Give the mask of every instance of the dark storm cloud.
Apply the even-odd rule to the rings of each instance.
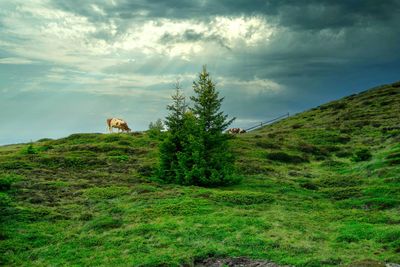
[[[199,41],[205,38],[204,34],[202,33],[195,32],[195,31],[190,29],[184,31],[183,34],[176,34],[174,35],[169,33],[165,33],[160,39],[161,42],[164,43],[183,42],[194,42]]]
[[[374,57],[378,61],[392,58],[393,60],[397,58],[394,54],[400,39],[400,15],[400,0],[379,1],[369,0],[352,0],[342,1],[320,0],[298,1],[291,0],[271,1],[226,0],[216,1],[202,1],[198,0],[184,1],[150,1],[138,0],[136,1],[115,1],[115,6],[109,1],[98,1],[94,2],[84,1],[54,1],[54,5],[61,9],[84,16],[91,20],[109,21],[111,19],[118,19],[117,30],[122,35],[129,26],[125,20],[143,20],[161,18],[178,19],[189,19],[201,21],[209,21],[213,16],[260,15],[265,17],[271,23],[283,28],[274,37],[273,43],[265,47],[259,47],[257,51],[234,51],[239,61],[250,56],[263,65],[261,69],[266,69],[270,63],[277,64],[290,75],[290,65],[297,69],[299,60],[305,60],[306,69],[315,70],[319,68],[324,72],[329,65],[341,65],[351,60],[364,61],[368,58]],[[202,41],[215,43],[225,48],[230,48],[223,36],[187,29],[180,33],[165,33],[159,40],[162,44],[198,42]],[[104,30],[99,30],[94,36],[100,39],[110,40],[115,36]],[[268,73],[275,73],[280,68],[274,67],[264,71]],[[105,14],[100,14],[92,5],[97,4]]]
[[[212,42],[217,44],[224,48],[228,49],[228,50],[232,49],[227,45],[227,40],[221,36],[216,34],[206,34],[202,32],[197,32],[191,29],[187,29],[189,30],[186,30],[182,33],[176,34],[166,33],[161,37],[159,41],[164,44],[185,43],[190,43],[202,41],[207,42]]]
[[[399,1],[395,0],[383,1],[364,1],[360,0],[334,1],[324,0],[326,1],[279,1],[280,4],[274,6],[274,10],[276,10],[279,17],[279,24],[285,26],[292,27],[298,29],[309,29],[314,30],[332,28],[340,28],[356,26],[364,26],[373,23],[387,21],[397,17],[396,12],[400,9]]]
[[[330,72],[339,66],[344,69],[370,61],[376,62],[397,60],[397,50],[400,39],[400,15],[400,1],[396,0],[379,1],[369,0],[352,0],[342,1],[320,0],[298,1],[291,0],[271,1],[226,0],[216,1],[201,1],[197,0],[185,1],[149,1],[139,0],[137,1],[116,1],[114,6],[110,1],[100,2],[94,2],[104,10],[105,15],[101,15],[93,7],[91,2],[61,1],[53,2],[58,8],[82,15],[91,20],[100,20],[107,21],[111,19],[116,19],[120,21],[117,28],[119,34],[123,34],[129,26],[125,20],[140,21],[150,19],[164,18],[181,20],[186,19],[201,21],[209,21],[214,16],[260,15],[266,18],[268,22],[277,25],[279,29],[271,43],[253,50],[247,48],[243,51],[234,50],[236,67],[224,68],[228,74],[235,76],[240,75],[246,78],[253,76],[276,78],[303,76],[312,73],[312,75],[323,75]],[[217,44],[226,49],[232,49],[221,35],[187,29],[180,33],[171,33],[167,32],[160,38],[159,42],[166,45],[180,43],[208,42]],[[114,37],[105,31],[99,31],[93,35],[101,39],[110,40]],[[141,72],[152,69],[152,65],[147,68],[141,68]]]
[[[371,23],[389,21],[397,17],[400,10],[400,2],[396,0],[377,1],[373,0],[348,0],[344,1],[316,0],[301,1],[291,0],[268,1],[262,0],[222,0],[218,1],[212,0],[205,1],[201,0],[173,0],[168,1],[160,0],[146,1],[142,0],[130,1],[115,1],[115,6],[109,1],[99,1],[93,2],[77,0],[73,1],[53,1],[54,6],[66,11],[79,14],[91,20],[126,19],[160,18],[179,19],[189,19],[208,20],[211,16],[264,15],[274,20],[280,25],[302,29],[309,29],[314,30],[330,28],[339,28],[364,25]],[[93,4],[100,5],[106,14],[102,15],[93,8]]]

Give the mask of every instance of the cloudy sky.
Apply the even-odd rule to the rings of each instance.
[[[59,0],[0,0],[0,144],[30,141],[45,137],[55,138],[78,132],[106,132],[106,117],[120,117],[126,119],[133,130],[146,130],[149,122],[165,116],[174,82],[179,78],[187,95],[191,95],[191,83],[205,63],[225,99],[223,108],[226,113],[237,118],[233,126],[244,127],[287,113],[296,113],[328,101],[382,84],[400,80],[400,0],[354,0],[314,0],[307,1],[273,0],[103,0],[99,1]]]

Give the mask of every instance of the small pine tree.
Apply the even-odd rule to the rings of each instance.
[[[158,129],[156,130],[161,131],[165,128],[164,127],[163,123],[161,119],[157,119],[153,126],[153,128]]]
[[[30,143],[26,148],[24,151],[25,154],[37,154],[37,151],[34,147],[32,143]]]
[[[161,119],[158,119],[154,122],[150,122],[149,127],[149,128],[148,132],[151,137],[159,137],[161,133],[164,129],[164,125]]]
[[[179,168],[178,158],[178,154],[183,150],[182,141],[184,134],[182,130],[184,125],[184,116],[186,112],[187,108],[185,97],[181,91],[181,87],[178,81],[175,85],[176,92],[172,96],[173,104],[166,107],[170,112],[168,116],[166,117],[165,124],[168,130],[167,136],[164,140],[160,145],[159,174],[158,173],[159,178],[167,182],[176,183],[178,182]]]

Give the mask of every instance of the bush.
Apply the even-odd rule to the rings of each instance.
[[[321,146],[321,149],[325,150],[329,153],[331,152],[335,152],[340,151],[341,148],[339,146],[333,145],[323,145],[325,146]]]
[[[388,101],[382,101],[380,104],[381,108],[382,107],[386,106],[392,103],[392,101],[390,100]]]
[[[32,143],[30,144],[24,148],[22,149],[21,153],[27,155],[37,154],[38,152],[36,148],[34,148]]]
[[[305,183],[301,183],[300,186],[303,188],[311,190],[318,190],[319,187],[315,184],[311,182],[303,182]]]
[[[370,125],[372,123],[368,120],[355,120],[351,122],[351,126],[354,128],[362,128],[362,127]]]
[[[300,151],[317,156],[327,156],[329,155],[328,150],[323,147],[319,147],[314,145],[305,143],[301,143],[300,145],[299,143],[298,150]]]
[[[125,146],[129,146],[133,144],[129,141],[127,140],[126,140],[122,140],[118,142],[118,145]]]
[[[62,161],[62,166],[68,168],[80,168],[84,166],[89,165],[88,161],[87,163],[83,158],[80,157],[71,156],[67,157],[64,157]]]
[[[335,110],[344,109],[346,107],[346,103],[344,102],[335,102],[331,104],[330,103],[328,107],[333,109]]]
[[[11,189],[11,185],[16,182],[20,180],[21,180],[21,176],[15,175],[9,174],[11,175],[1,175],[0,178],[0,191],[5,191]]]
[[[376,209],[381,210],[388,209],[400,206],[400,202],[399,200],[388,197],[380,197],[378,198],[372,198],[364,200],[363,201],[363,206],[372,209]]]
[[[382,210],[395,208],[399,206],[400,206],[400,201],[389,197],[381,197],[379,198],[359,198],[355,199],[349,198],[345,200],[343,200],[339,203],[339,207],[344,208],[358,209],[367,210]]]
[[[341,151],[339,151],[335,153],[336,156],[342,158],[352,157],[353,156],[353,152],[345,150]]]
[[[354,158],[353,156],[353,160],[357,162],[366,161],[372,158],[372,154],[371,153],[367,148],[364,148],[357,151],[356,152]]]
[[[11,175],[6,175],[2,174],[4,175],[0,175],[0,217],[6,214],[8,210],[12,203],[12,199],[8,193],[10,192],[5,192],[9,190],[10,190],[13,183],[20,180],[21,176],[10,174]]]
[[[272,153],[268,153],[267,155],[267,158],[271,160],[276,161],[287,163],[292,163],[296,164],[301,163],[308,162],[308,159],[297,155],[294,155],[288,154],[284,152],[276,152]]]
[[[155,170],[152,164],[145,164],[140,166],[139,166],[137,170],[140,175],[145,177],[149,177],[153,175]]]
[[[292,125],[292,129],[298,129],[302,127],[303,125],[299,123],[294,124]]]
[[[346,135],[337,135],[335,136],[336,135],[329,137],[327,140],[328,142],[344,144],[349,142],[351,139],[351,137]]]
[[[353,132],[355,129],[351,127],[354,125],[347,124],[346,127],[340,128],[340,133],[348,134]]]
[[[1,210],[9,206],[10,206],[11,202],[12,202],[11,199],[8,194],[1,192],[0,193],[0,210]]]
[[[38,153],[39,152],[44,152],[54,148],[52,145],[43,145],[37,148]]]

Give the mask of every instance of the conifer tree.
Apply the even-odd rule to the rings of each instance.
[[[166,118],[165,124],[168,128],[168,130],[172,132],[176,132],[178,131],[182,128],[184,119],[184,115],[187,110],[186,98],[185,97],[182,92],[182,89],[180,84],[178,80],[175,85],[175,94],[171,96],[173,103],[172,105],[168,105],[166,109],[170,111],[170,113]]]
[[[191,109],[193,113],[197,116],[202,127],[205,132],[212,133],[222,133],[235,119],[227,120],[228,115],[224,115],[222,111],[220,111],[221,105],[224,99],[225,98],[219,98],[219,94],[216,90],[215,83],[211,79],[210,75],[207,71],[205,66],[203,66],[202,72],[199,73],[198,81],[193,81],[193,88],[196,95],[189,98],[194,102],[194,106]]]
[[[199,74],[198,80],[193,82],[193,87],[195,95],[190,98],[193,102],[193,106],[191,110],[197,119],[198,129],[198,141],[202,144],[198,147],[204,150],[197,153],[201,155],[203,167],[201,165],[203,175],[198,182],[201,185],[209,186],[227,184],[236,182],[233,176],[233,166],[234,160],[232,155],[229,151],[228,142],[228,136],[222,132],[232,123],[234,119],[228,120],[228,116],[223,113],[220,109],[224,98],[220,98],[215,85],[204,65],[202,70]]]
[[[178,81],[175,85],[175,94],[171,96],[173,101],[172,104],[167,106],[167,108],[170,112],[166,118],[165,123],[167,127],[168,131],[167,136],[161,144],[160,147],[159,178],[167,182],[178,182],[177,174],[179,174],[178,167],[179,167],[178,158],[178,154],[183,150],[182,143],[182,139],[184,135],[182,131],[184,124],[184,115],[187,109],[185,97],[182,92]]]
[[[173,104],[166,107],[170,112],[166,119],[165,124],[168,128],[167,136],[162,143],[160,147],[160,157],[159,178],[167,182],[188,185],[213,186],[229,184],[239,181],[233,174],[233,155],[229,152],[228,141],[228,136],[222,132],[232,123],[233,119],[228,120],[226,115],[220,110],[223,98],[219,98],[219,94],[216,90],[215,85],[205,67],[199,75],[198,80],[193,82],[193,87],[195,95],[190,98],[193,102],[193,107],[188,111],[184,95],[181,93],[179,84],[176,85],[176,93],[172,96]]]
[[[161,119],[158,119],[154,122],[150,122],[149,127],[148,133],[150,137],[155,138],[161,138],[162,136],[162,132],[164,129],[164,125]]]

